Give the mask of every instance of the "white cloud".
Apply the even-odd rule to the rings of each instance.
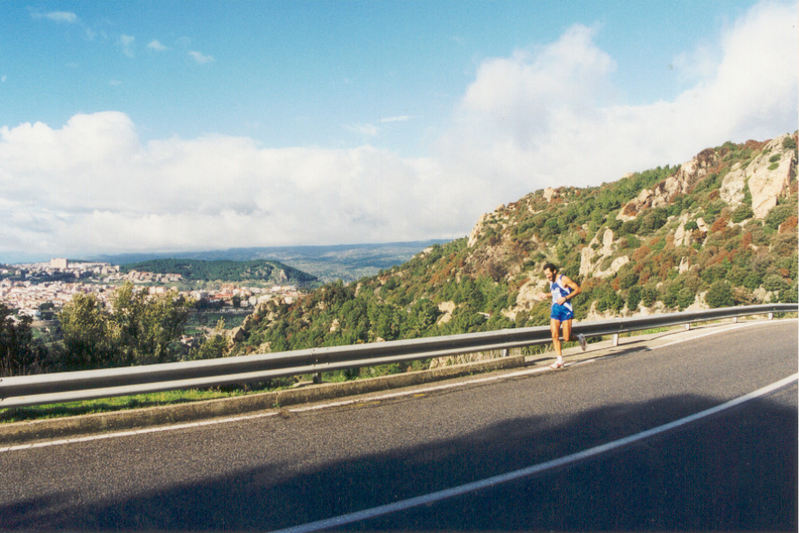
[[[133,58],[135,55],[135,38],[136,37],[122,34],[119,38],[117,45],[122,49],[123,54],[124,54],[128,57]]]
[[[454,125],[439,143],[446,174],[457,175],[472,188],[500,201],[512,201],[537,188],[566,185],[583,186],[618,180],[623,174],[666,164],[681,164],[704,148],[718,145],[728,140],[741,142],[751,138],[762,140],[796,130],[798,90],[796,73],[797,55],[797,4],[764,3],[756,6],[723,33],[720,61],[709,66],[705,49],[685,52],[683,65],[696,80],[693,86],[673,100],[634,106],[619,102],[611,75],[616,67],[614,60],[593,42],[596,30],[575,24],[556,42],[542,48],[516,51],[511,57],[484,60],[455,115]]]
[[[147,48],[154,50],[159,52],[168,50],[168,48],[157,40],[153,39],[149,44],[148,42]]]
[[[62,11],[55,11],[53,12],[44,13],[34,12],[31,13],[32,17],[37,19],[44,18],[56,22],[75,23],[79,20],[75,13]]]
[[[446,199],[435,162],[424,159],[406,160],[390,152],[365,146],[348,150],[309,148],[265,149],[246,137],[211,136],[187,140],[173,137],[142,144],[129,117],[117,111],[74,116],[59,130],[40,123],[0,128],[0,218],[10,222],[0,240],[0,256],[18,252],[21,245],[30,254],[80,254],[153,249],[170,250],[307,243],[379,242],[387,239],[410,240],[432,235],[457,236],[465,220],[446,215],[457,210],[456,195]]]
[[[205,55],[198,51],[189,51],[188,54],[199,64],[205,64],[216,61],[213,57],[209,55]]]
[[[707,46],[702,45],[691,51],[683,51],[676,55],[672,60],[669,67],[675,69],[680,79],[685,82],[691,83],[695,83],[700,80],[712,77],[715,73],[718,64],[718,60]]]

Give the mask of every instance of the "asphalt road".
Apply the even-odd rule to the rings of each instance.
[[[420,389],[415,393],[353,404],[301,407],[228,423],[0,452],[0,529],[144,530],[271,530],[307,524],[399,502],[541,464],[637,434],[727,402],[797,373],[797,321],[791,320],[743,326],[646,351],[633,351],[572,365],[561,371],[535,373],[531,370],[491,381],[461,381],[458,386]],[[797,530],[797,388],[795,380],[771,393],[675,429],[570,464],[447,499],[339,526],[351,530],[688,530]]]

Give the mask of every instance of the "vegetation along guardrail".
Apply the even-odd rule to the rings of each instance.
[[[330,371],[493,350],[501,350],[547,343],[551,340],[549,326],[535,327],[347,346],[316,348],[276,353],[131,367],[0,378],[0,408],[20,407],[182,389],[198,388],[259,381],[272,378]],[[590,337],[612,335],[654,328],[751,315],[799,311],[798,304],[766,304],[597,321],[575,323],[572,331]]]

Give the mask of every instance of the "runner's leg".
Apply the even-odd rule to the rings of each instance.
[[[574,319],[569,319],[562,322],[563,336],[563,342],[567,342],[571,341],[572,321]]]
[[[557,357],[560,358],[562,357],[561,343],[560,338],[560,331],[561,321],[552,318],[550,323],[553,346]]]

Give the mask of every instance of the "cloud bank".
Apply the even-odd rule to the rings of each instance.
[[[702,49],[675,58],[673,63],[687,70],[692,79],[705,72],[694,85],[672,100],[634,106],[616,102],[618,92],[611,83],[617,63],[594,43],[595,29],[575,24],[557,42],[536,51],[519,50],[510,57],[487,60],[480,67],[456,114],[456,126],[440,142],[449,173],[480,183],[477,188],[495,185],[510,199],[542,187],[566,185],[587,186],[616,180],[628,172],[640,171],[660,165],[681,163],[705,148],[719,145],[726,141],[764,140],[797,129],[799,91],[796,72],[799,56],[797,52],[796,5],[759,4],[724,33],[721,44],[721,61],[709,69],[707,51]]]
[[[40,123],[0,127],[0,262],[30,257],[71,256],[132,251],[171,251],[279,245],[377,242],[459,237],[467,233],[480,214],[544,186],[595,185],[620,178],[624,173],[685,161],[704,148],[730,141],[763,140],[797,129],[797,5],[763,3],[726,28],[719,46],[721,59],[712,64],[705,50],[683,51],[672,64],[696,83],[673,99],[634,106],[623,103],[613,82],[617,61],[594,43],[598,29],[575,24],[555,42],[482,62],[445,131],[426,158],[411,159],[366,145],[346,150],[304,147],[271,149],[249,138],[214,135],[193,139],[171,138],[142,142],[131,119],[121,111],[75,115],[59,129]],[[408,120],[404,115],[383,121]]]

